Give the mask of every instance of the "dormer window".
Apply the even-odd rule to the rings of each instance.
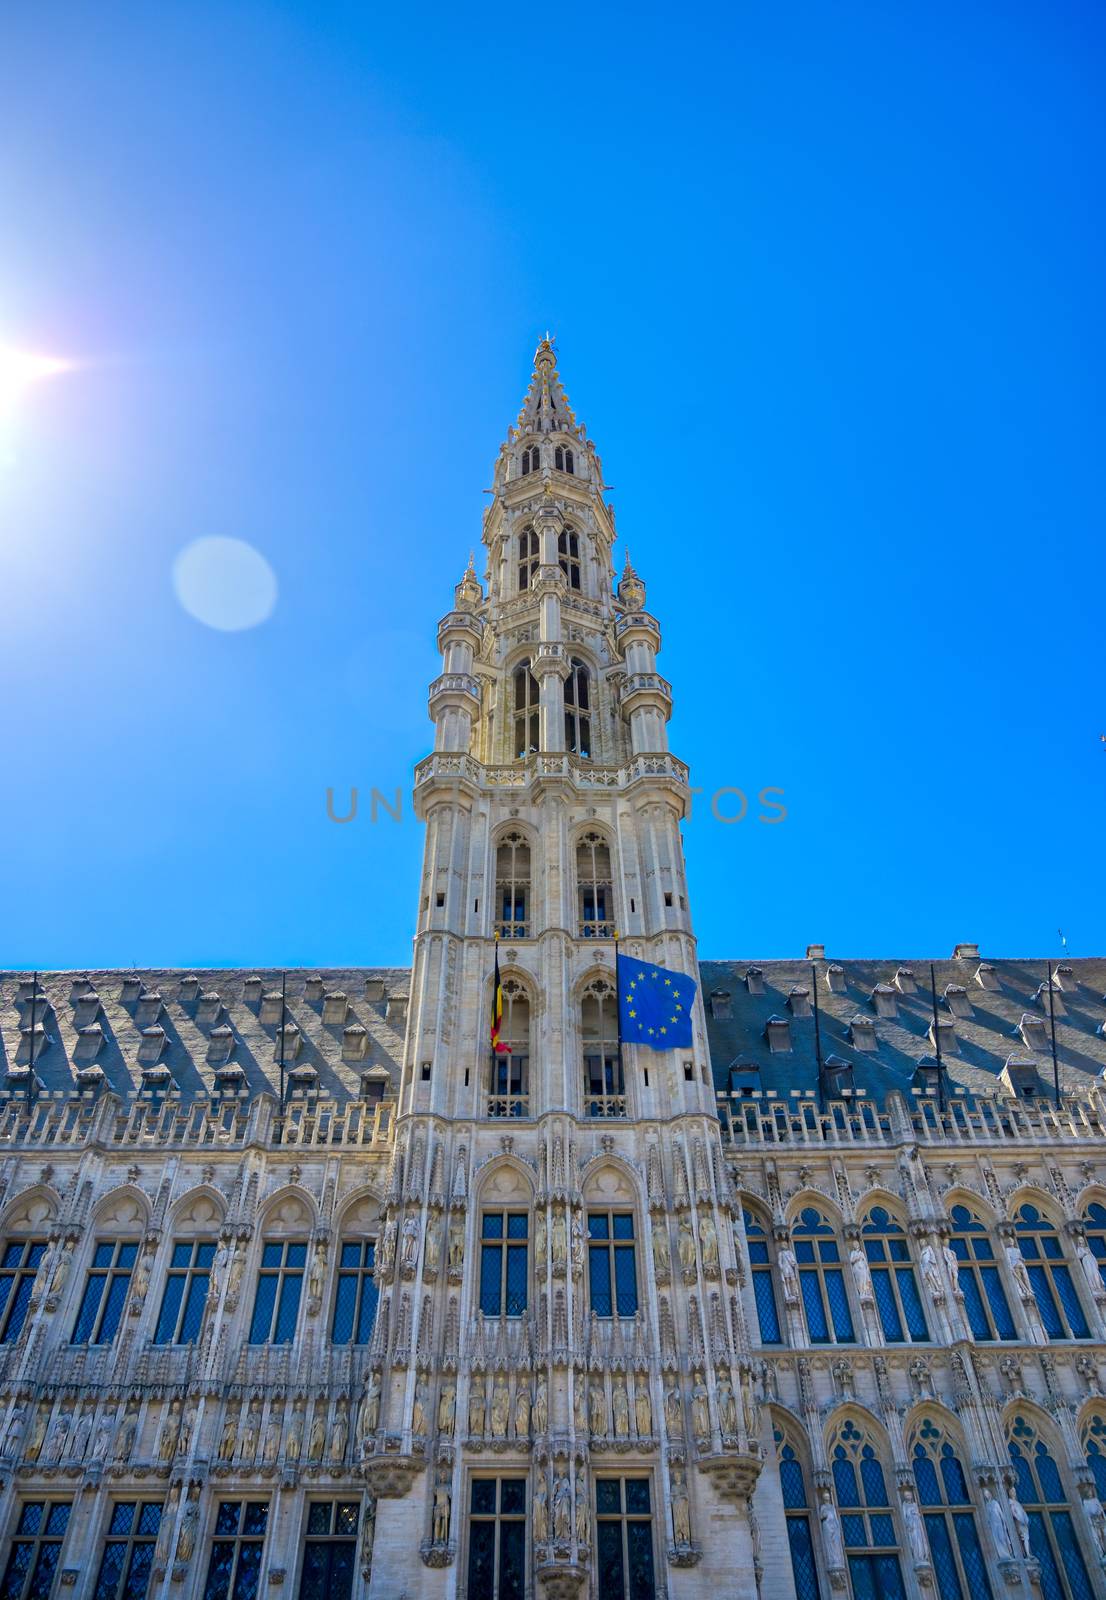
[[[74,1061],[80,1063],[89,1063],[93,1061],[102,1047],[104,1038],[102,1025],[98,1022],[79,1028],[74,1051]]]
[[[559,471],[564,471],[571,475],[574,475],[574,456],[571,448],[563,448],[558,445],[555,449],[555,468]]]
[[[559,565],[567,580],[570,588],[577,591],[581,590],[581,570],[579,536],[573,529],[568,528],[560,533],[558,540]]]
[[[277,1028],[274,1053],[274,1060],[279,1061],[281,1057],[281,1047],[283,1043],[283,1055],[285,1062],[294,1061],[299,1051],[302,1040],[301,1032],[298,1025],[294,1021],[288,1020],[283,1027]]]
[[[792,1049],[789,1020],[778,1016],[771,1016],[765,1026],[765,1034],[771,1053],[790,1053]]]
[[[1044,1019],[1029,1013],[1023,1013],[1018,1026],[1018,1030],[1026,1047],[1033,1052],[1045,1052],[1049,1047],[1049,1038]]]
[[[748,992],[752,995],[764,995],[764,989],[763,970],[751,965],[745,975],[745,981]]]
[[[732,997],[730,991],[716,990],[711,993],[709,1000],[709,1005],[712,1017],[720,1020],[732,1018]]]
[[[235,1039],[233,1028],[227,1024],[223,1024],[212,1030],[208,1040],[207,1059],[209,1063],[223,1065],[227,1063],[233,1050]]]
[[[982,962],[977,969],[975,979],[978,985],[985,990],[997,992],[1000,988],[1000,984],[992,965]]]
[[[966,1018],[972,1016],[972,1009],[965,986],[950,983],[946,986],[943,997],[946,1005],[951,1013],[957,1017]]]
[[[348,1011],[348,995],[342,991],[330,991],[324,996],[322,1020],[325,1025],[341,1025],[345,1023]]]
[[[540,556],[540,546],[537,531],[531,526],[526,526],[518,536],[518,589],[520,593],[531,588],[537,574]]]
[[[905,994],[913,994],[918,990],[913,969],[909,967],[900,967],[895,974],[894,983],[899,992]]]
[[[260,1021],[264,1024],[278,1024],[281,1018],[283,1007],[282,995],[280,991],[268,991],[262,998],[260,1006]]]
[[[534,445],[523,450],[521,457],[521,475],[527,475],[531,472],[537,472],[540,468],[540,455],[538,446]]]
[[[1065,1014],[1065,1009],[1058,984],[1054,980],[1040,984],[1035,993],[1036,1003],[1042,1007],[1045,1012],[1049,1012],[1050,1008],[1054,1015],[1061,1016]]]
[[[857,1014],[849,1024],[849,1035],[850,1041],[854,1048],[860,1051],[873,1052],[878,1048],[878,1044],[874,1022],[871,1018]]]
[[[1056,966],[1054,978],[1064,992],[1073,992],[1077,987],[1077,983],[1072,965],[1067,964]]]
[[[537,681],[530,669],[530,661],[523,661],[515,670],[513,676],[514,706],[514,759],[521,759],[539,749],[539,693]]]
[[[941,1054],[953,1054],[956,1050],[956,1034],[953,1022],[948,1020],[940,1020],[935,1024],[931,1022],[927,1031],[927,1036],[934,1049],[940,1048]]]
[[[164,1028],[156,1024],[142,1028],[137,1059],[142,1064],[151,1064],[158,1061],[165,1043],[166,1037]]]
[[[209,991],[200,994],[197,1011],[197,1020],[202,1023],[216,1023],[222,1009],[221,995],[216,991]]]
[[[877,1016],[883,1018],[895,1018],[897,1014],[897,995],[895,990],[891,985],[880,983],[873,988],[871,995],[871,1004]]]
[[[141,1030],[157,1022],[162,1008],[162,999],[160,993],[154,992],[147,992],[140,997],[136,1011],[136,1023]]]
[[[800,1018],[810,1017],[811,1012],[809,991],[805,988],[799,987],[793,987],[789,993],[787,1003],[793,1017]]]
[[[588,668],[579,658],[572,658],[570,672],[564,686],[565,749],[586,759],[591,757],[590,722],[590,689]]]
[[[355,1023],[346,1026],[343,1032],[342,1053],[343,1061],[360,1061],[367,1055],[368,1037],[367,1029],[361,1024]]]
[[[844,967],[838,963],[833,963],[826,968],[825,975],[825,981],[828,988],[833,994],[844,994],[846,990],[846,979]]]
[[[324,992],[324,984],[321,976],[313,975],[306,979],[304,994],[307,1001],[312,1002],[321,1000]]]
[[[77,999],[75,1013],[75,1023],[79,1031],[84,1028],[93,1024],[100,1013],[100,999],[97,991],[85,992]]]
[[[246,978],[243,985],[243,999],[248,1004],[257,1004],[261,998],[263,986],[261,976],[254,975]]]

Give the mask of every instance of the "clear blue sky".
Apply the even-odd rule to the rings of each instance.
[[[1062,926],[1076,955],[1102,951],[1106,701],[1103,694],[1104,28],[1096,4],[766,4],[553,8],[203,3],[40,4],[8,10],[0,59],[0,343],[78,358],[79,370],[28,389],[7,421],[0,477],[0,672],[4,717],[0,828],[0,965],[379,965],[409,960],[422,834],[416,821],[328,823],[325,788],[395,791],[431,742],[424,692],[437,667],[433,633],[478,534],[494,455],[521,399],[537,334],[554,330],[568,394],[599,445],[626,540],[664,630],[663,669],[676,687],[672,742],[703,786],[747,789],[750,818],[724,827],[703,806],[684,830],[702,955],[794,956],[816,939],[838,954],[945,955],[964,938],[995,954],[1053,954]],[[178,605],[170,575],[179,550],[205,535],[247,539],[274,567],[280,598],[269,622],[235,634],[203,627]],[[766,784],[785,790],[786,822],[758,825],[754,795]]]

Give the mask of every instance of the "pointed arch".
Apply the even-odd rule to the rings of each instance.
[[[1042,1591],[1057,1600],[1081,1600],[1093,1592],[1072,1509],[1072,1499],[1063,1471],[1064,1452],[1057,1430],[1041,1408],[1019,1400],[1006,1408],[1005,1427],[1015,1492],[1028,1518],[1029,1549],[1040,1564]]]
[[[761,1345],[778,1345],[783,1343],[782,1328],[774,1282],[774,1245],[773,1230],[765,1212],[754,1202],[740,1196],[747,1257],[750,1265],[754,1303],[756,1308]]]
[[[266,1197],[258,1211],[258,1232],[266,1234],[297,1234],[303,1236],[315,1230],[319,1224],[317,1205],[313,1195],[300,1184],[284,1184]]]
[[[200,1184],[187,1189],[172,1205],[169,1212],[169,1229],[173,1234],[202,1232],[214,1236],[220,1232],[225,1222],[227,1206],[225,1196],[211,1184]]]
[[[494,931],[506,939],[523,939],[531,937],[532,889],[535,842],[530,830],[513,822],[497,828],[492,841],[495,863],[495,888]]]
[[[842,1543],[854,1593],[896,1597],[905,1596],[901,1569],[900,1540],[887,1482],[893,1482],[891,1455],[885,1430],[869,1411],[853,1402],[834,1411],[826,1421],[825,1438],[834,1498],[841,1521]]]
[[[1096,1497],[1106,1504],[1106,1401],[1096,1397],[1087,1401],[1079,1413],[1077,1425],[1081,1448],[1087,1464],[1087,1470],[1094,1483]]]
[[[800,1421],[785,1407],[774,1405],[769,1408],[776,1451],[777,1471],[781,1487],[790,1555],[796,1595],[808,1600],[819,1600],[821,1592],[817,1546],[813,1533],[813,1518],[816,1513],[812,1464],[808,1440]]]
[[[897,1205],[892,1210],[880,1199],[869,1204],[859,1213],[861,1242],[867,1262],[876,1306],[885,1340],[889,1343],[929,1340],[928,1326],[920,1293],[907,1230]]]
[[[144,1191],[135,1184],[123,1183],[115,1186],[100,1198],[93,1209],[92,1218],[94,1229],[126,1230],[133,1234],[142,1234],[148,1229],[151,1213],[150,1201]]]
[[[538,1011],[533,977],[518,965],[510,964],[500,969],[500,999],[502,1007],[498,1036],[498,1045],[488,1066],[486,1112],[489,1117],[526,1117],[529,1113],[529,1080],[533,1020]],[[494,976],[489,975],[487,993],[489,1038],[495,1001]]]
[[[1024,1262],[1043,1327],[1049,1339],[1088,1338],[1090,1330],[1066,1254],[1061,1231],[1063,1219],[1053,1220],[1054,1200],[1038,1203],[1036,1191],[1027,1190],[1023,1199],[1011,1201],[1011,1211],[1015,1240]]]
[[[44,1182],[24,1189],[9,1202],[2,1214],[3,1245],[0,1254],[0,1345],[13,1344],[22,1333],[39,1269],[48,1271],[49,1267],[43,1265],[47,1254],[49,1234],[56,1224],[62,1202],[58,1192]]]
[[[842,1259],[839,1212],[820,1195],[799,1194],[789,1207],[792,1248],[796,1258],[801,1297],[810,1344],[855,1343],[854,1322]]]
[[[957,1417],[937,1402],[926,1401],[913,1408],[904,1420],[904,1436],[913,1477],[916,1496],[941,1598],[970,1595],[979,1600],[993,1600],[987,1572],[987,1563],[979,1536],[976,1511],[964,1462],[967,1458],[966,1442]]]
[[[375,1274],[375,1256],[384,1208],[383,1197],[373,1185],[360,1185],[344,1198],[336,1218],[337,1258],[330,1326],[331,1341],[335,1346],[368,1345],[376,1317],[378,1295]]]
[[[578,928],[579,937],[609,939],[615,930],[618,913],[615,900],[613,864],[615,853],[611,836],[605,828],[590,823],[573,832],[572,841],[574,857]]]
[[[473,1180],[474,1197],[477,1204],[507,1204],[532,1205],[535,1191],[534,1173],[523,1160],[509,1152],[493,1156],[475,1172]],[[509,1173],[511,1179],[505,1181]]]
[[[336,1232],[376,1232],[383,1214],[384,1200],[380,1190],[373,1184],[362,1184],[353,1189],[342,1201],[335,1218]]]
[[[56,1223],[61,1211],[61,1196],[51,1185],[37,1182],[18,1192],[6,1205],[0,1215],[0,1233],[7,1235],[13,1233],[41,1232],[44,1236]]]
[[[1017,1333],[998,1266],[993,1242],[994,1214],[990,1212],[991,1222],[985,1221],[989,1211],[976,1196],[970,1202],[955,1192],[946,1198],[951,1231],[949,1245],[958,1262],[958,1286],[964,1297],[965,1310],[973,1335],[978,1341],[1015,1340]]]
[[[615,972],[599,969],[577,986],[581,1063],[586,1114],[592,1117],[625,1117],[627,1106],[622,1055],[619,1045],[618,996]]]
[[[532,1210],[535,1188],[533,1171],[520,1159],[509,1152],[491,1157],[474,1174],[473,1190],[479,1229],[479,1262],[475,1306],[487,1317],[519,1318],[525,1315],[530,1301],[530,1243]]]

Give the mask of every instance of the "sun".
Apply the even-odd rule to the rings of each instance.
[[[27,388],[37,382],[60,375],[73,369],[74,363],[65,359],[44,354],[26,351],[0,345],[0,407],[13,401]]]

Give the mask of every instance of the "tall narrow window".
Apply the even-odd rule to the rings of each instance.
[[[604,977],[597,977],[586,987],[581,1006],[581,1034],[583,1053],[585,1103],[589,1117],[624,1117],[626,1113],[625,1085],[618,1041],[617,994],[611,982]]]
[[[202,1600],[258,1600],[259,1578],[269,1506],[265,1501],[224,1500],[219,1503],[215,1523],[207,1580]]]
[[[650,1480],[646,1477],[600,1478],[596,1480],[597,1600],[654,1600],[655,1584]]]
[[[131,1276],[138,1252],[138,1243],[129,1241],[103,1241],[96,1244],[71,1342],[75,1344],[111,1344],[117,1330],[129,1289]]]
[[[1088,1337],[1089,1331],[1080,1301],[1067,1264],[1057,1230],[1035,1206],[1027,1204],[1020,1208],[1014,1223],[1018,1246],[1026,1264],[1031,1285],[1044,1328],[1049,1337],[1056,1339]]]
[[[915,1436],[912,1463],[918,1499],[931,1552],[940,1600],[993,1600],[986,1563],[979,1541],[975,1514],[962,1465],[951,1443],[929,1417],[924,1419]]]
[[[578,929],[580,937],[610,938],[615,930],[611,857],[609,847],[603,836],[593,831],[585,834],[579,841],[576,852],[576,868],[579,924]]]
[[[896,1533],[886,1487],[884,1471],[873,1444],[850,1417],[837,1432],[830,1454],[835,1495],[841,1516],[843,1541],[854,1594],[880,1600],[905,1600]]]
[[[516,830],[504,835],[498,844],[496,854],[497,931],[506,939],[530,937],[529,904],[531,881],[531,853],[528,839]]]
[[[1041,1589],[1048,1600],[1090,1600],[1094,1592],[1080,1551],[1068,1499],[1056,1462],[1043,1439],[1027,1417],[1018,1414],[1009,1432],[1008,1445],[1016,1480],[1016,1493],[1028,1516],[1031,1552],[1041,1565]]]
[[[564,685],[565,744],[567,750],[586,759],[591,758],[590,715],[590,685],[588,668],[577,658],[572,658],[569,673]]]
[[[1101,1411],[1095,1411],[1085,1419],[1081,1434],[1088,1469],[1094,1481],[1096,1495],[1099,1500],[1106,1503],[1106,1415]]]
[[[810,1343],[853,1342],[855,1337],[836,1235],[829,1221],[813,1208],[804,1208],[792,1231],[794,1249],[799,1270],[800,1286]]]
[[[570,448],[566,448],[565,453],[565,470],[569,475],[574,475],[574,451]]]
[[[525,1312],[527,1305],[528,1277],[528,1213],[496,1210],[483,1213],[481,1234],[480,1307],[485,1315],[519,1317]]]
[[[72,1506],[64,1501],[30,1500],[22,1503],[0,1591],[3,1600],[44,1600],[50,1595],[59,1562],[61,1549]]]
[[[528,994],[517,978],[509,977],[502,982],[503,1010],[500,1031],[500,1041],[504,1049],[495,1053],[491,1066],[492,1078],[488,1103],[488,1115],[492,1117],[522,1117],[528,1115],[528,1088],[530,1005]]]
[[[955,1205],[950,1213],[953,1229],[949,1245],[958,1259],[958,1283],[965,1300],[965,1307],[973,1335],[983,1341],[1015,1339],[1016,1333],[990,1241],[983,1223],[963,1205]]]
[[[1106,1206],[1094,1201],[1086,1209],[1084,1216],[1085,1232],[1088,1245],[1096,1259],[1105,1286],[1106,1284]]]
[[[779,1475],[784,1505],[796,1600],[821,1600],[812,1536],[809,1503],[803,1468],[794,1446],[781,1431],[775,1430]]]
[[[32,1240],[12,1240],[5,1245],[0,1263],[0,1343],[14,1343],[18,1338],[24,1324],[37,1270],[46,1250],[46,1241]]]
[[[93,1600],[146,1600],[156,1544],[162,1516],[162,1502],[125,1500],[113,1502]]]
[[[467,1600],[523,1600],[526,1592],[526,1480],[522,1478],[475,1478],[470,1484],[469,1548]]]
[[[768,1237],[765,1227],[748,1211],[744,1211],[743,1216],[761,1344],[777,1344],[782,1343],[777,1303],[775,1295]]]
[[[634,1316],[638,1308],[633,1215],[625,1212],[588,1211],[589,1286],[592,1313],[601,1318]]]
[[[929,1334],[904,1229],[883,1207],[873,1207],[862,1230],[863,1243],[870,1269],[876,1303],[885,1339],[889,1342],[902,1342],[906,1340],[929,1340]]]
[[[520,592],[531,588],[536,577],[540,555],[539,537],[533,526],[527,526],[518,536],[518,588]]]
[[[210,1271],[216,1251],[216,1243],[209,1241],[174,1243],[153,1343],[158,1344],[191,1344],[198,1338],[206,1304],[210,1278]]]
[[[307,1255],[307,1245],[303,1242],[266,1242],[263,1248],[249,1339],[250,1343],[291,1343],[294,1339]]]
[[[358,1501],[315,1501],[308,1505],[303,1568],[300,1586],[300,1600],[351,1600],[356,1564],[357,1538],[360,1509]]]
[[[336,1344],[367,1345],[370,1341],[376,1313],[378,1293],[374,1277],[375,1240],[343,1240],[340,1252],[331,1340]]]
[[[581,588],[581,564],[579,534],[574,530],[568,527],[558,535],[558,555],[560,568],[568,583],[569,588],[578,592]]]
[[[521,456],[521,471],[523,475],[527,475],[531,472],[537,472],[540,468],[540,459],[539,448],[536,445],[523,449]]]
[[[514,754],[516,759],[521,759],[539,749],[539,694],[537,682],[530,668],[529,662],[523,662],[515,670],[513,676],[514,708]]]

